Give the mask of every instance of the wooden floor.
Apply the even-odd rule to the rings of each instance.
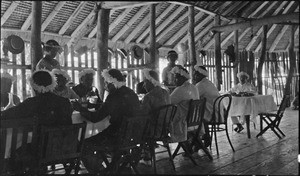
[[[279,139],[272,131],[268,131],[260,137],[256,138],[260,128],[257,126],[255,130],[251,122],[251,139],[247,138],[246,128],[239,134],[231,130],[231,124],[229,124],[229,131],[231,140],[236,151],[233,152],[226,138],[225,132],[221,132],[218,136],[219,156],[217,156],[214,143],[211,152],[214,161],[210,161],[206,155],[201,150],[197,153],[193,154],[199,166],[195,166],[189,159],[179,155],[174,159],[176,171],[173,170],[168,158],[167,152],[158,155],[157,159],[161,159],[157,163],[157,173],[160,174],[185,175],[193,174],[194,175],[242,175],[299,175],[298,166],[298,159],[299,150],[298,145],[299,141],[298,137],[299,131],[299,111],[287,108],[280,125],[281,130],[285,133],[286,137]],[[153,168],[140,164],[138,167],[140,174],[153,174]],[[88,173],[84,168],[79,172],[82,174]],[[171,146],[174,152],[177,144],[175,143]],[[63,170],[55,173],[63,173]],[[130,171],[125,174],[131,173]]]

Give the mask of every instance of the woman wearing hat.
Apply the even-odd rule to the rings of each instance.
[[[249,77],[250,76],[246,73],[242,71],[238,73],[237,76],[239,80],[239,83],[230,90],[229,93],[236,95],[237,94],[248,93],[257,94],[257,92],[256,87],[249,82],[248,83]],[[237,125],[237,126],[234,130],[239,133],[240,132],[244,129],[243,125],[245,122],[245,117],[243,116],[241,116],[240,121],[237,116],[232,116],[231,119],[232,119],[232,123]]]
[[[40,122],[44,124],[56,124],[54,125],[63,124],[72,124],[72,118],[71,120],[72,110],[71,105],[68,99],[55,95],[53,92],[57,84],[55,77],[52,73],[47,70],[38,70],[33,73],[30,79],[30,84],[36,95],[33,97],[28,98],[21,103],[7,110],[1,111],[1,118],[30,118],[37,114],[39,118],[41,118]]]
[[[1,73],[1,110],[5,108],[9,103],[9,95],[11,94],[13,95],[12,99],[12,103],[15,105],[19,104],[20,102],[20,98],[16,95],[11,93],[11,90],[12,84],[14,81],[15,80],[13,76],[12,76],[7,72],[3,72],[5,73]]]
[[[62,69],[61,70],[57,69],[53,69],[52,72],[56,77],[57,85],[54,90],[53,92],[57,95],[68,99],[79,99],[79,97],[72,89],[65,85],[70,82],[71,78],[70,77],[66,71]]]
[[[94,155],[93,146],[102,146],[109,142],[116,142],[113,140],[117,139],[118,132],[121,126],[123,118],[128,117],[132,117],[140,113],[140,103],[137,95],[134,91],[129,88],[125,86],[126,84],[124,77],[120,71],[116,69],[105,69],[102,73],[104,80],[105,84],[105,88],[109,93],[105,101],[98,110],[94,112],[90,112],[87,108],[82,107],[78,102],[74,102],[73,105],[74,109],[80,112],[82,116],[86,117],[86,118],[94,123],[98,122],[102,120],[108,116],[110,116],[110,125],[105,129],[101,132],[96,135],[86,139],[84,142],[85,146],[84,147],[83,162],[89,172],[94,170],[90,167],[93,162]]]
[[[45,54],[44,58],[41,59],[36,66],[36,70],[42,69],[46,69],[50,71],[55,68],[60,69],[60,65],[58,61],[55,58],[58,52],[59,54],[62,50],[58,43],[54,40],[48,40],[44,46],[44,52]]]

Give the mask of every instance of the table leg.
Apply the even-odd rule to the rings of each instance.
[[[246,125],[248,138],[251,138],[250,129],[250,115],[245,115]]]

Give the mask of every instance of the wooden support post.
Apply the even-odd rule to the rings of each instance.
[[[152,4],[150,6],[150,55],[151,63],[153,63],[152,68],[153,69],[157,69],[158,71],[159,65],[158,58],[156,58],[156,39],[155,22],[155,6],[156,5]]]
[[[262,69],[265,59],[266,55],[266,51],[267,35],[268,25],[264,25],[263,28],[262,45],[261,57],[260,57],[258,65],[257,74],[257,80],[258,94],[262,94]]]
[[[32,72],[35,71],[37,63],[38,63],[40,59],[42,59],[43,56],[41,44],[41,26],[42,8],[42,1],[33,1],[32,4],[32,16],[31,35],[31,58],[32,62],[31,67]]]
[[[291,93],[291,85],[294,72],[294,69],[296,65],[296,61],[294,49],[294,35],[295,27],[297,26],[291,25],[293,26],[289,26],[291,27],[290,40],[290,44],[288,50],[290,64],[290,68],[286,82],[285,88],[284,91],[284,95],[290,95]]]
[[[235,30],[234,33],[234,47],[235,57],[235,61],[233,65],[234,81],[234,85],[238,84],[238,79],[236,75],[237,75],[238,71],[239,58],[239,52],[238,43],[239,37],[238,30]],[[238,23],[238,22],[237,18],[235,22]]]
[[[214,37],[215,39],[215,60],[216,78],[217,88],[220,92],[221,89],[222,79],[222,73],[221,58],[221,35],[220,33],[216,33]],[[218,16],[215,16],[215,24],[216,26],[220,25],[220,16],[216,15]]]
[[[196,57],[195,44],[194,26],[195,27],[194,21],[195,23],[194,14],[194,6],[190,6],[188,7],[189,11],[189,17],[188,15],[189,21],[189,28],[188,32],[189,38],[189,45],[190,57],[191,64],[192,66],[191,71],[190,73],[192,78],[194,71],[194,66],[195,66],[197,62]]]
[[[97,30],[96,45],[98,65],[97,74],[99,79],[98,82],[97,88],[99,89],[100,97],[102,100],[104,96],[104,79],[101,75],[101,74],[103,70],[108,68],[108,38],[109,32],[108,34],[109,28],[109,18],[110,10],[108,9],[100,9],[98,13],[97,24]]]

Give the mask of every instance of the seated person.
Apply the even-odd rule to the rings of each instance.
[[[146,94],[143,98],[141,104],[141,108],[144,114],[151,114],[153,119],[150,120],[151,125],[151,129],[154,130],[155,120],[156,117],[154,116],[158,109],[163,106],[169,104],[170,104],[170,96],[167,90],[163,89],[159,81],[159,76],[157,72],[153,70],[149,69],[145,69],[143,70],[144,80],[144,84],[143,88],[145,88]],[[145,151],[145,156],[141,162],[147,165],[151,164],[150,159],[151,161],[150,151]],[[162,126],[162,124],[157,124],[158,127]]]
[[[80,83],[72,88],[75,93],[80,97],[80,101],[78,101],[89,108],[99,108],[100,104],[102,101],[100,98],[99,93],[97,88],[93,86],[95,71],[92,69],[83,69],[79,74],[79,79]],[[90,99],[94,99],[97,98],[97,101],[92,103],[88,101]]]
[[[245,93],[245,92],[248,93],[257,94],[257,92],[256,87],[249,82],[248,83],[249,76],[247,73],[243,72],[239,72],[237,75],[238,79],[239,79],[239,83],[228,92],[234,95],[242,93],[240,92]],[[243,116],[242,115],[240,120],[237,118],[239,117],[233,116],[231,118],[233,124],[236,124],[237,126],[234,130],[239,133],[244,129],[243,125],[245,122],[245,117]]]
[[[213,107],[215,99],[220,96],[219,92],[215,85],[208,79],[207,80],[208,74],[208,73],[205,67],[203,66],[196,66],[198,65],[194,66],[195,70],[194,75],[194,80],[196,84],[197,89],[200,97],[205,97],[206,99],[206,105],[204,114],[204,118],[205,136],[204,134],[205,145],[209,147],[210,143],[209,129],[205,122],[207,122],[211,121],[212,117]]]
[[[42,69],[46,69],[50,71],[55,68],[60,69],[60,65],[59,62],[55,59],[57,54],[62,52],[62,48],[59,45],[55,40],[48,40],[44,46],[43,48],[45,56],[38,62],[36,66],[36,70]]]
[[[55,95],[53,92],[57,84],[55,80],[55,76],[47,70],[38,70],[33,73],[29,81],[31,86],[35,93],[35,96],[26,99],[21,103],[7,110],[1,111],[1,119],[19,119],[37,117],[40,125],[63,125],[72,124],[72,120],[71,116],[73,111],[70,103],[68,99]],[[20,156],[26,156],[26,161],[22,160],[9,166],[16,170],[28,168],[36,167],[35,159],[36,149],[31,148],[29,144],[23,146],[15,151],[17,156],[24,158]]]
[[[171,96],[171,103],[177,105],[177,111],[173,120],[173,127],[171,127],[171,137],[174,143],[174,141],[179,142],[187,140],[187,130],[192,131],[195,129],[191,128],[187,129],[186,119],[189,107],[189,102],[192,98],[194,100],[199,99],[199,94],[197,89],[195,85],[191,84],[189,81],[190,77],[189,73],[185,68],[180,65],[176,65],[171,71],[175,76],[175,83],[176,87],[170,96]]]
[[[110,125],[105,129],[101,132],[89,138],[85,139],[84,143],[83,156],[82,160],[85,166],[88,170],[93,172],[93,168],[89,166],[93,165],[93,158],[95,158],[93,146],[104,146],[108,143],[116,142],[117,137],[123,118],[127,117],[131,117],[136,115],[140,113],[140,103],[137,95],[134,91],[129,88],[125,86],[125,80],[123,76],[119,70],[115,69],[105,69],[102,73],[105,83],[105,88],[109,93],[105,101],[96,112],[87,111],[89,110],[83,107],[77,102],[73,102],[74,109],[80,112],[86,118],[94,123],[98,122],[102,120],[108,116],[110,116]]]
[[[67,86],[67,83],[70,82],[71,79],[67,72],[65,70],[53,69],[52,72],[56,77],[57,85],[54,90],[53,93],[59,96],[69,99],[79,99],[79,97],[71,88]]]
[[[1,73],[1,111],[5,109],[5,108],[9,103],[9,94],[12,94],[11,91],[12,84],[14,80],[15,80],[13,76],[12,76],[7,72],[3,72],[5,73]],[[20,103],[20,99],[17,95],[13,94],[12,104],[17,105]]]

